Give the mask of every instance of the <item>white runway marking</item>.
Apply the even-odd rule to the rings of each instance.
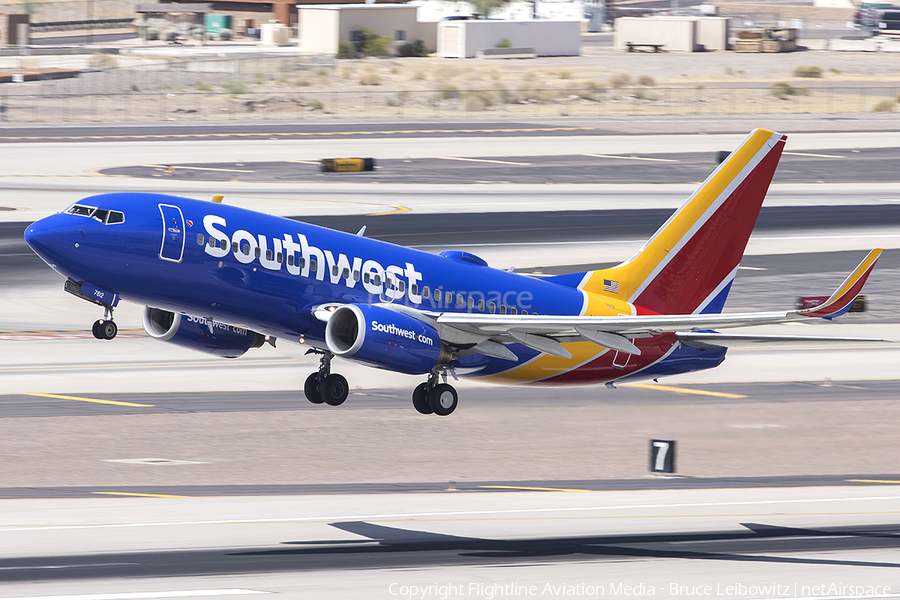
[[[138,566],[142,563],[122,562],[117,563],[107,563],[85,564],[57,565],[20,566],[12,566],[0,567],[0,571],[34,570],[51,569],[60,569],[81,568],[100,567],[123,566]]]
[[[112,593],[100,594],[59,595],[51,596],[8,597],[0,598],[0,600],[146,600],[170,598],[217,597],[226,596],[271,594],[267,591],[243,589],[211,589],[209,590],[195,590],[148,592]]]
[[[223,525],[246,524],[362,521],[430,519],[437,518],[525,514],[587,512],[621,510],[694,508],[736,506],[756,506],[790,504],[849,502],[900,500],[900,495],[888,496],[765,500],[681,503],[661,504],[636,504],[601,506],[539,508],[432,512],[335,515],[254,519],[235,519],[192,521],[119,523],[107,524],[8,526],[0,528],[0,532],[127,528],[172,526],[177,527],[196,525]]]

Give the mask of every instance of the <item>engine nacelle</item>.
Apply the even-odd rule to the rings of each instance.
[[[437,331],[428,324],[407,315],[388,309],[376,306],[353,304],[347,304],[336,309],[331,315],[326,326],[325,337],[328,348],[335,355],[362,361],[376,367],[409,374],[426,374],[438,364],[449,360],[449,353],[444,349]]]
[[[171,343],[181,347],[225,358],[236,358],[244,354],[248,349],[261,347],[265,341],[265,336],[249,330],[216,322],[212,323],[212,334],[206,319],[171,312],[147,306],[143,312],[143,325],[146,332],[155,339]]]

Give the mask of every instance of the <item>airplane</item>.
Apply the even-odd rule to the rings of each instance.
[[[729,346],[795,340],[828,342],[848,339],[802,336],[768,336],[722,333],[724,329],[840,316],[849,310],[882,252],[874,249],[823,304],[808,309],[732,314],[721,312],[786,142],[786,135],[761,129],[753,130],[632,258],[612,268],[540,278],[495,269],[471,253],[455,250],[433,254],[364,237],[364,228],[356,235],[223,204],[218,196],[213,202],[152,193],[112,193],[90,196],[27,227],[25,241],[48,265],[66,278],[65,291],[103,307],[105,315],[93,324],[94,338],[115,339],[117,328],[113,313],[120,299],[144,305],[142,326],[153,339],[229,359],[276,340],[304,345],[319,356],[319,368],[305,380],[304,394],[311,403],[338,406],[348,397],[349,382],[331,369],[334,356],[395,372],[427,376],[412,392],[413,407],[421,414],[450,415],[458,405],[458,392],[446,380],[459,374],[497,383],[554,385],[604,383],[609,387],[626,380],[648,379],[718,367]]]

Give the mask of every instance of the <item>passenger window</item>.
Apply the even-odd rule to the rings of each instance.
[[[470,297],[468,297],[467,304],[469,309],[473,309],[474,307],[474,298]]]
[[[232,241],[232,252],[236,254],[238,253],[238,244],[235,240],[233,243]]]
[[[310,269],[312,272],[316,272],[317,270],[317,261],[313,259],[311,259],[310,262]]]
[[[225,250],[227,250],[228,245],[228,241],[226,239],[222,239],[220,242],[220,249]]]
[[[200,233],[198,233],[197,238],[197,244],[201,246],[204,245],[205,240],[204,239],[204,234]]]
[[[288,256],[288,265],[290,266],[294,266],[294,256],[295,255],[291,254],[289,255]]]
[[[399,291],[402,292],[400,293],[405,292],[405,281],[401,280],[399,282]]]
[[[249,256],[251,252],[251,248],[250,248],[249,244],[244,244],[242,247],[242,253],[245,255]]]
[[[485,301],[482,299],[481,298],[478,302],[478,311],[483,312],[484,312],[485,308]]]
[[[374,285],[379,286],[381,285],[381,278],[380,276],[376,274],[374,277],[373,281]]]
[[[447,291],[445,294],[445,304],[449,306],[452,302],[453,296],[452,292]]]
[[[506,306],[501,304],[500,307],[500,314],[507,314],[507,308]]]
[[[489,305],[489,313],[494,314],[496,311],[496,306],[494,302],[490,302]]]
[[[510,312],[512,315],[516,315],[517,313],[517,309],[516,307],[512,307],[510,310]]]
[[[365,272],[363,275],[363,281],[366,285],[367,284],[370,282],[370,274],[369,272]]]
[[[456,302],[457,306],[461,307],[464,306],[464,298],[462,294],[457,294],[456,298]]]
[[[212,247],[214,247],[218,245],[218,241],[215,238],[211,237],[210,237],[208,241],[209,245]]]
[[[410,291],[412,296],[418,295],[418,285],[416,284],[412,284]]]
[[[268,249],[266,251],[266,259],[267,261],[271,261],[273,255],[272,250]]]
[[[304,268],[305,266],[305,259],[304,257],[300,257],[297,262],[297,263],[300,268]]]
[[[337,265],[333,265],[332,268],[332,275],[334,276],[338,276],[338,269]]]
[[[427,300],[430,296],[430,290],[428,286],[424,286],[422,290],[422,297]]]
[[[124,213],[117,211],[110,211],[109,216],[107,219],[107,224],[115,224],[124,222]],[[199,244],[202,245],[202,242]]]
[[[349,280],[350,276],[350,270],[346,268],[342,270],[342,278],[347,279]]]
[[[280,251],[276,256],[276,261],[278,264],[282,264],[283,260],[283,255]]]
[[[528,315],[528,311],[523,309],[521,313],[523,315]]]
[[[354,271],[353,274],[353,280],[355,281],[359,281],[360,279],[360,272],[358,271]]]
[[[255,258],[259,259],[261,256],[261,250],[258,246],[255,250]]]

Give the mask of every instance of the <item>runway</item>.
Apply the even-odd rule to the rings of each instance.
[[[1,533],[23,550],[3,560],[4,593],[39,598],[85,586],[108,594],[102,598],[223,597],[269,594],[323,598],[447,597],[451,585],[457,597],[492,598],[500,596],[721,598],[828,597],[895,597],[897,560],[896,487],[875,485],[866,487],[521,493],[495,494],[456,492],[398,495],[328,496],[292,496],[254,499],[158,498],[3,501],[11,522]],[[61,548],[52,555],[29,550],[53,538]],[[203,541],[188,549],[172,549],[184,534]],[[837,514],[848,523],[836,527],[832,522]]]
[[[316,362],[283,340],[230,362],[168,347],[142,334],[139,307],[124,303],[116,313],[121,335],[110,343],[89,336],[97,308],[63,293],[61,278],[31,255],[21,236],[28,221],[91,193],[121,189],[164,191],[204,197],[223,192],[228,202],[351,232],[366,224],[368,236],[436,252],[457,246],[484,256],[495,266],[541,276],[605,266],[627,258],[715,166],[715,154],[743,136],[616,136],[599,124],[482,123],[235,127],[230,129],[147,127],[3,130],[0,184],[0,222],[0,349],[0,563],[1,599],[59,597],[68,600],[275,595],[291,598],[665,597],[669,598],[900,597],[897,584],[900,482],[893,449],[900,420],[897,343],[734,349],[719,369],[618,388],[508,388],[461,380],[459,409],[448,418],[420,415],[411,408],[410,391],[419,379],[337,361],[353,390],[342,407],[313,406],[302,398],[301,384]],[[732,311],[792,308],[798,296],[828,294],[872,245],[888,247],[865,290],[870,310],[829,323],[761,328],[757,332],[900,338],[900,233],[895,171],[896,133],[813,133],[792,137],[785,158],[726,306]],[[357,179],[323,177],[312,163],[332,152],[375,155],[384,169]],[[676,474],[660,478],[648,472],[650,439],[677,440]],[[211,177],[204,167],[251,171]],[[145,164],[196,166],[167,173]]]

